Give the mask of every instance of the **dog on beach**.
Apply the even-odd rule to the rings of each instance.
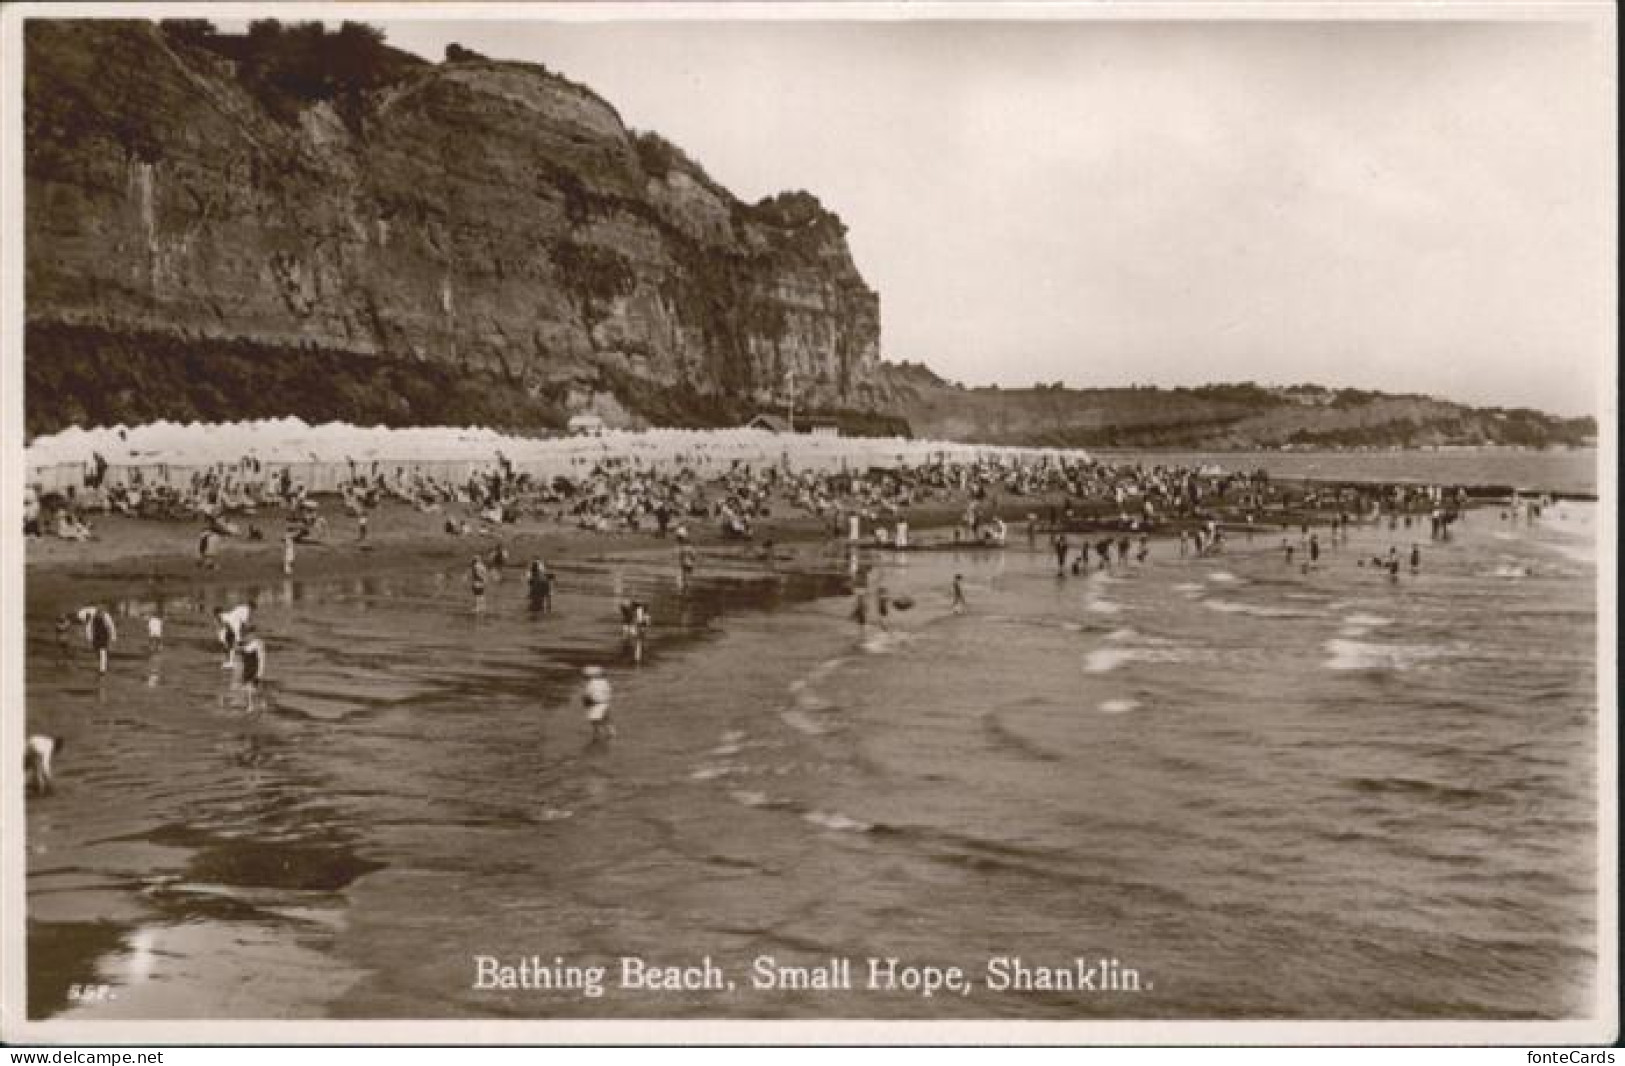
[[[62,737],[43,735],[31,735],[26,742],[24,759],[25,783],[32,786],[37,793],[44,794],[52,791],[53,781],[52,763],[54,757],[65,749],[65,742]]]

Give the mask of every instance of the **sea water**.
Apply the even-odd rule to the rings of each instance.
[[[1565,1018],[1591,1011],[1597,950],[1596,508],[1564,503],[1531,525],[1474,510],[1444,544],[1417,528],[1357,527],[1308,570],[1284,559],[1281,530],[1231,538],[1222,555],[1180,558],[1174,542],[1153,541],[1148,563],[1059,578],[1044,543],[998,551],[867,553],[861,578],[916,603],[863,630],[853,620],[844,561],[810,545],[775,573],[745,559],[706,558],[691,592],[679,595],[669,559],[612,558],[559,570],[554,617],[530,614],[517,570],[493,583],[485,616],[477,618],[461,571],[187,591],[166,600],[167,647],[148,655],[135,634],[152,601],[130,600],[111,674],[99,681],[80,639],[59,650],[49,617],[29,617],[28,727],[68,738],[55,795],[28,801],[29,1006],[34,1017],[280,1018],[823,1017],[1020,1018]],[[750,987],[754,962],[811,966],[873,957],[937,971],[1106,959],[1139,975],[1135,993],[991,989],[925,996],[916,988],[814,992]],[[715,963],[737,986],[645,992],[479,988],[480,956],[574,967]],[[207,607],[253,601],[272,680],[257,711],[221,661]],[[615,740],[591,746],[578,692],[584,664],[603,664],[614,687]],[[615,602],[623,594],[650,600],[655,622],[640,656],[621,636]],[[1357,561],[1416,542],[1423,565],[1396,578]],[[969,610],[950,610],[954,574],[962,574]]]

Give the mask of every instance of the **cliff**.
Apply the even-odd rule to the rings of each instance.
[[[67,20],[28,22],[25,34],[26,267],[28,431],[45,432],[69,422],[291,414],[394,423],[483,420],[518,428],[558,424],[569,411],[592,406],[623,422],[730,423],[774,397],[793,369],[800,409],[875,411],[889,402],[879,366],[879,300],[854,267],[841,221],[804,192],[744,204],[659,136],[630,132],[609,102],[540,66],[489,60],[458,49],[437,65],[392,50],[370,29],[255,26],[247,37],[225,37],[198,23]]]

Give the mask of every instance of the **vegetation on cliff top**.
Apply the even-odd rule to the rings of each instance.
[[[159,22],[161,32],[174,43],[207,49],[236,63],[238,80],[276,120],[296,125],[301,109],[315,102],[330,101],[353,128],[360,124],[364,94],[393,83],[429,65],[422,59],[386,45],[384,31],[365,23],[346,21],[331,34],[320,21],[284,24],[274,18],[251,21],[246,34],[222,34],[206,19],[176,19]]]

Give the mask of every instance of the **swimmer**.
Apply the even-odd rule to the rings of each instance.
[[[162,648],[163,640],[164,622],[161,614],[155,613],[147,616],[146,623],[149,650],[156,651]]]
[[[583,671],[586,681],[582,696],[582,700],[591,729],[591,738],[595,743],[615,737],[616,731],[610,717],[611,687],[600,666],[586,666]]]
[[[1409,566],[1410,572],[1414,575],[1420,572],[1421,564],[1421,555],[1419,545],[1413,543],[1409,557]]]
[[[293,572],[293,566],[295,558],[295,536],[290,532],[286,532],[283,537],[282,568],[284,576],[291,576]]]
[[[963,580],[961,574],[955,574],[952,583],[952,611],[956,614],[961,614],[969,607],[963,591]]]

